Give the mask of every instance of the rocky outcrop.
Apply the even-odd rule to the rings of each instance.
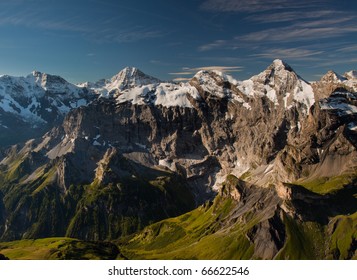
[[[1,254],[0,255],[0,260],[8,260],[10,259],[5,256],[6,255]]]
[[[283,215],[282,211],[277,210],[274,215],[274,216],[255,225],[248,231],[247,236],[250,242],[254,243],[254,253],[252,258],[265,259],[273,259],[284,245],[286,238],[285,226],[283,222]]]
[[[316,100],[321,100],[319,99],[327,98],[338,88],[343,88],[349,91],[357,91],[357,79],[355,75],[354,76],[355,71],[346,72],[343,76],[340,75],[335,72],[330,70],[325,75],[321,77],[320,81],[313,83],[313,86]]]
[[[352,93],[343,89],[337,89],[329,98],[322,99],[311,108],[311,113],[307,119],[303,122],[299,137],[289,139],[286,146],[279,154],[275,162],[280,178],[285,178],[281,181],[289,181],[291,182],[303,177],[307,178],[317,176],[335,176],[354,168],[356,165],[356,145],[354,128],[357,121],[356,93]]]

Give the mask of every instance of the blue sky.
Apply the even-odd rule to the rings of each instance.
[[[135,66],[146,73],[164,80],[183,79],[191,77],[198,70],[203,68],[218,67],[238,79],[245,79],[264,70],[275,58],[281,58],[289,64],[306,80],[315,80],[331,69],[342,74],[346,71],[357,69],[357,1],[283,0],[151,0],[131,0],[127,1],[113,0],[10,0],[0,2],[0,74],[8,74],[17,76],[26,75],[34,70],[60,75],[72,82],[95,81],[101,78],[109,78],[126,66]]]

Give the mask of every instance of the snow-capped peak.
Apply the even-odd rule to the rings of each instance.
[[[133,87],[138,86],[146,85],[160,82],[160,80],[151,76],[145,74],[141,71],[138,69],[134,67],[127,67],[122,70],[116,75],[112,77],[110,81],[112,83],[111,84],[108,88],[114,89],[118,89],[122,90]]]
[[[357,72],[356,70],[352,70],[350,71],[345,73],[344,76],[345,77],[349,80],[356,79],[357,81]]]
[[[279,59],[275,59],[272,64],[268,67],[269,71],[270,69],[274,69],[276,71],[285,71],[294,72],[293,68],[285,62],[283,60]]]
[[[33,70],[30,75],[35,76],[33,77],[37,77],[42,76],[43,73],[39,71],[35,70]]]
[[[60,116],[65,114],[73,108],[87,104],[91,98],[83,89],[70,83],[58,76],[42,73],[38,71],[34,71],[25,77],[4,76],[0,77],[0,109],[5,112],[13,114],[17,117],[28,123],[46,123],[51,116],[50,112],[58,112]]]
[[[213,70],[207,71],[209,70],[199,70],[201,71],[197,72],[193,78],[190,83],[193,84],[198,84],[205,91],[211,93],[211,94],[220,98],[224,98],[229,96],[231,94],[230,89],[223,87],[223,83],[229,81],[227,82],[231,82],[235,85],[239,83],[231,77],[222,73],[223,72]]]
[[[217,70],[200,70],[195,74],[194,78],[203,83],[205,80],[209,79],[213,79],[217,81],[224,82],[228,82],[234,85],[237,85],[239,82],[231,76],[221,71]]]
[[[151,76],[147,75],[141,71],[137,68],[133,67],[126,67],[117,74],[110,79],[103,79],[95,83],[87,82],[88,83],[83,83],[77,86],[84,87],[88,87],[101,97],[107,97],[111,96],[116,93],[119,93],[125,90],[146,85],[155,84],[160,83],[160,80]]]
[[[33,87],[38,87],[55,94],[63,94],[69,92],[74,93],[78,93],[79,90],[80,92],[80,88],[68,82],[63,78],[61,77],[56,75],[52,75],[40,72],[41,71],[34,70],[24,79],[25,83],[29,84]]]
[[[329,70],[321,79],[320,81],[322,82],[333,83],[341,83],[346,80],[346,78],[331,70]]]
[[[310,108],[314,103],[314,94],[311,85],[298,76],[290,66],[280,59],[276,59],[269,67],[259,74],[239,83],[237,87],[241,92],[248,96],[257,97],[267,97],[276,106],[282,105],[288,109],[295,103],[300,103],[305,105],[305,113],[308,114]]]
[[[272,64],[276,67],[285,67],[287,65],[283,60],[279,59],[275,59]]]

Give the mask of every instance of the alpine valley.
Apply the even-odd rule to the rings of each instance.
[[[302,79],[291,67],[281,60],[275,60],[267,69],[245,81],[238,81],[220,71],[200,71],[187,83],[164,82],[143,73],[135,68],[126,68],[110,79],[74,85],[59,77],[35,71],[26,77],[0,76],[0,258],[19,259],[357,259],[357,71],[351,71],[341,75],[330,71],[318,81],[310,83]]]

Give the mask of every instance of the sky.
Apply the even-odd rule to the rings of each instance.
[[[116,0],[0,0],[0,73],[16,76],[25,76],[34,70],[61,76],[74,83],[110,78],[126,66],[134,66],[146,73],[163,80],[183,81],[192,77],[198,70],[216,68],[229,74],[239,80],[243,80],[261,72],[277,58],[284,60],[301,76],[308,81],[317,80],[330,69],[342,74],[353,69],[357,69],[357,1],[335,0],[182,0],[130,0],[126,1]]]

